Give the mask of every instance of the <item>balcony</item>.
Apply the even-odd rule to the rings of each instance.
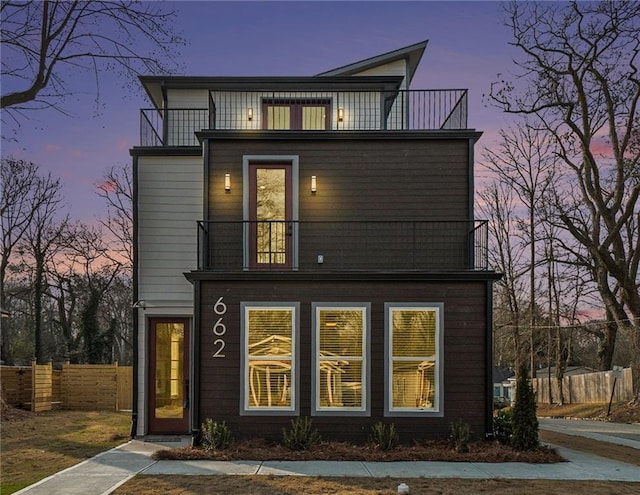
[[[374,271],[378,272],[399,271],[488,271],[487,237],[488,233],[487,221],[402,221],[290,222],[278,221],[198,222],[198,270],[225,272],[263,270],[278,271]]]
[[[461,130],[467,128],[467,90],[463,89],[443,90],[345,91],[282,92],[262,91],[209,91],[208,108],[141,109],[140,146],[154,147],[161,146],[195,146],[199,144],[194,132],[204,130],[257,130],[280,131],[289,129],[339,131],[412,131]],[[269,111],[276,107],[280,109],[298,107],[313,109],[304,116],[283,119],[281,112]]]

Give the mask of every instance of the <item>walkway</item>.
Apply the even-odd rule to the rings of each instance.
[[[514,479],[596,480],[640,482],[640,467],[621,463],[596,456],[558,447],[558,452],[570,462],[551,464],[501,463],[457,463],[416,461],[412,462],[308,461],[154,461],[150,456],[156,450],[188,443],[189,439],[185,437],[178,442],[166,443],[134,440],[54,475],[18,492],[21,495],[107,495],[136,475],[180,474],[185,475],[273,475],[390,477],[407,479],[415,477],[485,479],[497,478]],[[561,420],[540,420],[541,428],[568,434],[576,434],[635,448],[640,449],[640,426],[595,422],[574,422],[566,423]]]

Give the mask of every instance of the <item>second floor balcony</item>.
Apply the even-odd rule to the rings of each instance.
[[[198,270],[231,272],[236,271],[376,271],[380,272],[399,271],[488,271],[487,221],[469,221],[297,221],[260,221],[198,222]]]
[[[210,91],[208,101],[200,108],[141,109],[140,146],[195,146],[199,144],[195,133],[202,130],[269,131],[299,130],[304,131],[427,131],[467,129],[467,90],[463,89],[441,90],[334,91],[282,91]]]

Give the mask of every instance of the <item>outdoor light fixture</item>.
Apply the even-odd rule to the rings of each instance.
[[[340,107],[339,109],[338,107],[338,120],[339,122],[343,122],[344,118],[344,108]]]
[[[317,178],[314,174],[312,177],[311,175],[311,191],[312,193],[316,193],[317,189]]]
[[[248,108],[247,113],[247,117],[249,121],[252,121],[253,117],[253,110],[252,108]]]
[[[224,185],[225,191],[229,192],[231,189],[231,181],[230,174],[226,173],[224,177]]]

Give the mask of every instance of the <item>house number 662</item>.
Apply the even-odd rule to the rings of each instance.
[[[213,307],[214,313],[220,316],[213,326],[213,332],[216,337],[220,337],[214,340],[214,347],[215,351],[213,354],[213,358],[223,358],[226,356],[223,352],[226,344],[224,339],[222,338],[226,332],[226,327],[223,321],[223,315],[227,312],[227,307],[223,300],[222,295],[216,302]]]

